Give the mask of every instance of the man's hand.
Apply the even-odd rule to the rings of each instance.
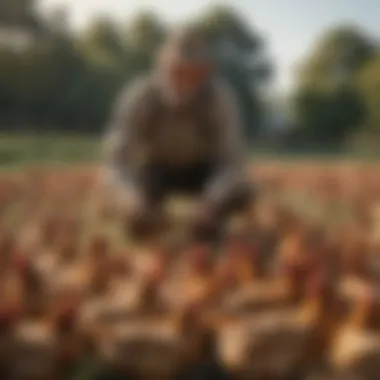
[[[196,213],[194,224],[194,239],[199,242],[204,243],[211,243],[215,241],[219,236],[220,229],[223,222],[218,218],[218,214],[217,210],[215,206],[208,202],[203,201],[199,203],[197,208]]]
[[[167,223],[160,206],[153,204],[141,194],[135,193],[131,196],[129,193],[129,197],[125,201],[124,213],[125,217],[127,234],[136,242],[143,242],[161,234],[161,232],[165,230]]]

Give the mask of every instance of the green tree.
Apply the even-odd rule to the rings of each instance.
[[[128,53],[126,65],[128,66],[130,77],[146,71],[150,69],[154,63],[154,57],[166,34],[166,27],[155,14],[149,11],[145,11],[137,14],[125,28],[125,46]]]
[[[334,88],[340,84],[355,80],[356,75],[366,63],[374,57],[378,48],[376,41],[364,31],[353,25],[342,25],[328,30],[316,41],[310,55],[308,56],[300,67],[298,81],[301,86],[310,86],[328,89]]]
[[[77,33],[70,30],[68,16],[65,8],[56,8],[44,18],[38,18],[34,10],[34,1],[20,0],[5,0],[0,2],[0,24],[16,23],[19,27],[38,25],[43,31],[33,43],[25,48],[17,51],[10,46],[0,46],[0,124],[6,126],[29,124],[34,129],[52,128],[78,130],[87,129],[93,132],[103,127],[111,105],[118,90],[137,75],[150,69],[154,62],[155,54],[167,32],[167,26],[152,12],[144,11],[120,25],[110,18],[102,17],[93,19],[84,31]],[[257,133],[262,112],[260,86],[270,75],[270,66],[266,57],[265,44],[256,31],[251,29],[246,21],[232,9],[224,7],[213,7],[194,22],[200,24],[212,42],[222,73],[237,90],[247,127],[247,134],[253,135]]]
[[[36,11],[36,0],[2,0],[0,3],[0,24],[14,26],[21,26],[36,31],[41,28],[41,24],[38,16],[35,11]]]
[[[345,138],[355,131],[361,124],[365,116],[365,109],[359,94],[354,90],[350,88],[341,88],[332,92],[327,92],[308,89],[298,93],[295,99],[297,123],[304,142],[308,142],[311,147],[319,148],[334,149],[343,143]]]
[[[380,101],[380,55],[378,54],[377,56],[364,65],[357,78],[357,90],[362,100],[365,110],[365,117],[359,130],[354,133],[347,142],[348,146],[356,151],[365,153],[366,154],[373,153],[378,154],[378,149],[380,142],[380,111],[379,107]]]
[[[162,42],[166,34],[166,27],[161,22],[157,15],[150,11],[144,11],[137,14],[132,20],[126,29],[126,43],[128,47],[138,51],[144,52],[151,55],[154,54],[157,49]]]
[[[125,61],[125,57],[126,53],[123,45],[119,26],[110,18],[101,17],[94,19],[84,32],[76,38],[76,43],[82,55],[86,66],[86,70],[81,79],[82,87],[80,93],[82,97],[80,104],[80,112],[78,115],[78,120],[84,128],[97,129],[101,127],[106,118],[108,110],[115,94],[124,81]]]
[[[380,89],[380,55],[379,55],[365,65],[359,75],[358,80],[358,89],[361,96],[366,107],[367,113],[367,117],[365,121],[365,127],[372,131],[376,131],[380,133]]]
[[[360,128],[366,116],[366,110],[361,96],[356,87],[357,78],[362,68],[375,56],[377,47],[372,38],[356,27],[342,26],[328,31],[317,41],[310,55],[306,58],[299,71],[297,87],[293,99],[293,108],[295,120],[299,133],[303,136],[303,140],[320,147],[336,147],[342,145],[346,138]]]
[[[120,34],[120,30],[112,19],[105,17],[98,17],[92,21],[84,32],[78,37],[78,44],[81,50],[90,64],[96,66],[109,68],[110,70],[118,68],[122,62],[124,51]]]
[[[197,21],[211,42],[222,74],[231,84],[237,92],[243,115],[246,126],[246,136],[251,137],[256,136],[260,127],[263,108],[261,102],[260,86],[270,78],[271,68],[265,49],[265,44],[258,32],[252,29],[242,16],[229,7],[217,6],[211,8]]]

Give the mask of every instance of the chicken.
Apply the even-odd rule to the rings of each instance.
[[[246,284],[254,282],[258,278],[263,276],[263,268],[258,245],[251,240],[251,236],[243,234],[230,236],[226,243],[225,254],[226,259],[229,259],[229,263],[235,267],[236,273],[241,284]]]
[[[172,310],[176,310],[180,309],[189,302],[197,302],[214,303],[216,298],[214,279],[214,265],[215,261],[213,255],[213,251],[210,247],[199,245],[185,251],[176,264],[172,265],[171,269],[167,274],[165,280],[162,284],[162,291],[163,297]]]
[[[15,346],[14,333],[23,316],[22,305],[16,300],[7,299],[6,294],[1,294],[2,301],[0,308],[0,376],[5,379],[10,377],[15,356]]]
[[[150,315],[158,316],[167,309],[165,301],[162,295],[161,288],[162,275],[159,271],[152,268],[152,273],[147,273],[141,278],[134,277],[125,279],[116,283],[110,292],[85,301],[81,308],[81,319],[84,325],[94,323],[108,323],[121,321],[127,319],[137,319],[143,316]]]
[[[317,281],[312,288],[313,292],[309,294],[301,308],[272,312],[264,312],[248,316],[234,317],[219,321],[219,353],[225,364],[230,370],[243,379],[255,378],[260,379],[281,379],[302,374],[314,361],[319,359],[325,347],[321,347],[320,335],[328,328],[326,319],[330,312],[331,302],[328,296],[332,292],[326,291],[324,281]],[[314,350],[317,346],[320,350]]]
[[[60,229],[60,223],[57,217],[50,217],[46,218],[42,221],[41,232],[41,244],[45,247],[50,247],[54,246],[55,243],[58,237],[58,236]]]
[[[57,375],[57,357],[58,347],[57,342],[54,337],[54,333],[47,324],[40,322],[28,322],[24,321],[18,328],[15,335],[15,350],[14,361],[12,367],[12,377],[22,380],[53,380]]]
[[[134,373],[137,378],[148,379],[152,378],[167,379],[180,378],[206,360],[211,360],[213,348],[211,344],[212,338],[206,324],[202,322],[200,309],[188,304],[177,314],[168,314],[159,318],[149,317],[142,317],[138,319],[126,320],[106,325],[99,337],[102,355],[117,368],[121,368],[128,373]]]
[[[355,276],[363,279],[367,278],[370,274],[369,261],[369,242],[360,230],[353,230],[355,231],[350,231],[350,235],[346,236],[344,240],[342,245],[341,258],[341,262],[342,272],[347,276]]]
[[[142,315],[150,314],[154,314],[163,312],[167,307],[162,296],[161,286],[164,279],[164,270],[161,266],[157,266],[152,268],[151,272],[149,272],[142,278],[138,288],[136,308],[136,312]]]
[[[354,378],[370,380],[379,378],[380,374],[380,299],[378,289],[371,286],[364,286],[362,284],[349,289],[349,296],[355,300],[351,314],[346,322],[339,330],[331,350],[330,357],[333,369],[337,376],[344,378]]]
[[[39,274],[28,255],[18,256],[20,257],[15,256],[12,261],[12,264],[7,275],[8,279],[8,285],[13,288],[12,292],[19,294],[26,309],[26,313],[30,316],[35,316],[41,314],[46,303],[48,295],[46,291],[47,290]]]
[[[102,236],[94,236],[90,242],[87,259],[84,263],[84,276],[88,281],[90,289],[94,294],[104,294],[108,292],[110,288],[112,276],[109,265],[109,259],[111,248],[108,239]]]
[[[276,193],[266,193],[257,200],[254,210],[247,210],[251,219],[242,226],[231,225],[219,247],[195,245],[184,236],[156,237],[142,246],[130,247],[121,235],[122,223],[118,210],[107,210],[110,194],[105,191],[97,194],[96,202],[108,215],[93,214],[90,224],[82,216],[92,204],[88,199],[92,173],[89,168],[73,173],[61,170],[54,174],[42,173],[37,182],[29,175],[0,181],[0,335],[0,379],[55,380],[61,375],[89,380],[122,379],[222,379],[227,378],[269,380],[369,380],[379,378],[380,304],[378,293],[379,273],[379,245],[368,217],[378,199],[380,181],[369,170],[360,177],[357,194],[344,194],[349,180],[330,184],[335,172],[322,167],[309,170],[272,165],[258,170],[261,182],[276,180]],[[320,216],[333,209],[341,193],[344,201],[357,202],[358,216],[343,213],[319,220],[300,215],[282,203],[289,193],[294,198],[294,190],[321,198],[330,203]],[[297,198],[295,206],[305,207]]]
[[[274,310],[280,310],[287,306],[295,305],[302,299],[306,281],[312,269],[310,258],[304,256],[303,251],[299,251],[297,246],[290,245],[286,245],[286,240],[280,251],[283,255],[281,265],[275,277],[266,279],[260,279],[233,290],[225,295],[223,304],[223,308],[226,312],[239,315],[271,309]]]
[[[61,294],[52,308],[48,322],[52,328],[58,346],[57,353],[57,361],[56,365],[60,374],[71,373],[84,358],[93,353],[94,343],[92,333],[90,326],[83,327],[80,323],[79,307],[82,301],[81,295],[69,292],[65,294]]]
[[[15,240],[13,236],[12,235],[7,233],[3,233],[0,237],[0,275],[8,269],[15,247]]]

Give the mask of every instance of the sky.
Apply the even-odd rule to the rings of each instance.
[[[227,0],[221,1],[187,0],[48,0],[39,0],[42,11],[61,4],[68,6],[73,26],[78,27],[84,26],[92,14],[107,13],[121,20],[126,19],[138,10],[146,8],[152,9],[165,20],[169,22],[180,22],[198,14],[204,9],[215,3],[232,4],[245,17],[247,21],[265,37],[268,43],[269,53],[275,63],[277,73],[275,83],[279,91],[288,91],[294,83],[294,73],[295,65],[306,56],[315,41],[327,28],[340,23],[353,23],[368,30],[371,34],[380,38],[380,24],[378,20],[380,13],[380,2],[376,0]]]

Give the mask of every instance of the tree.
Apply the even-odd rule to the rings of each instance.
[[[380,60],[380,55],[379,55],[365,65],[359,75],[358,80],[358,86],[359,92],[361,96],[366,107],[367,112],[367,116],[365,122],[365,126],[368,130],[380,132]]]
[[[39,32],[42,26],[39,18],[35,11],[36,9],[36,0],[1,0],[0,5],[0,25],[6,26],[17,27],[21,27],[29,30],[33,32]]]
[[[314,48],[301,67],[298,77],[297,87],[293,100],[295,122],[304,139],[315,145],[329,147],[341,145],[348,136],[360,128],[365,118],[366,110],[356,86],[357,77],[361,70],[375,55],[377,47],[373,40],[358,28],[344,25],[328,31],[317,42]]]
[[[162,42],[166,34],[166,27],[162,24],[157,15],[150,11],[144,11],[137,14],[126,29],[126,43],[129,48],[150,54],[154,54],[157,49]]]
[[[110,69],[115,69],[121,65],[124,54],[124,51],[120,34],[120,31],[115,23],[112,19],[105,17],[99,17],[94,19],[82,35],[79,36],[78,40],[79,46],[89,63],[95,66],[106,67]]]
[[[347,143],[350,149],[367,154],[373,153],[378,154],[378,149],[380,141],[380,111],[379,107],[380,101],[380,56],[379,54],[363,66],[358,75],[357,82],[357,89],[361,99],[365,108],[365,116],[359,129],[348,139]]]
[[[125,45],[128,52],[127,63],[131,76],[144,72],[150,69],[154,63],[154,58],[157,51],[164,39],[166,34],[166,28],[155,14],[145,10],[144,12],[138,13],[127,27],[125,31]]]
[[[231,8],[227,7],[217,6],[209,9],[197,22],[204,31],[213,46],[213,50],[217,58],[221,73],[231,84],[237,92],[239,101],[243,114],[246,127],[246,133],[247,137],[252,137],[257,135],[260,127],[263,108],[261,102],[260,85],[265,82],[270,78],[271,68],[269,61],[266,56],[265,46],[264,42],[257,32],[251,28],[242,16],[241,16]]]
[[[355,75],[359,72],[362,67],[375,56],[378,46],[371,36],[367,35],[363,30],[353,25],[343,25],[331,29],[324,33],[315,43],[312,51],[301,66],[298,75],[298,81],[301,86],[311,86],[323,88],[330,88],[340,84],[355,79]]]
[[[345,138],[355,131],[356,128],[360,126],[365,114],[364,106],[358,93],[351,88],[342,88],[333,92],[328,92],[307,90],[298,93],[295,99],[297,107],[297,119],[300,130],[304,137],[304,141],[315,147],[326,148],[335,148],[342,144]]]
[[[43,37],[23,50],[15,51],[10,48],[0,47],[0,120],[2,124],[15,125],[27,123],[34,129],[50,128],[95,131],[103,127],[111,105],[119,89],[139,74],[151,68],[155,58],[155,54],[167,32],[167,27],[153,12],[145,11],[140,13],[121,26],[108,17],[94,18],[84,31],[78,33],[70,30],[68,16],[65,8],[58,7],[43,18],[37,18],[38,24],[43,26]],[[270,72],[264,42],[255,30],[251,30],[248,23],[232,9],[224,7],[213,7],[194,22],[200,25],[210,39],[223,75],[230,81],[237,91],[247,126],[247,135],[256,135],[262,112],[260,86],[269,76]],[[19,20],[33,19],[35,15],[32,5],[33,1],[23,0],[3,0],[0,5],[0,19]]]

